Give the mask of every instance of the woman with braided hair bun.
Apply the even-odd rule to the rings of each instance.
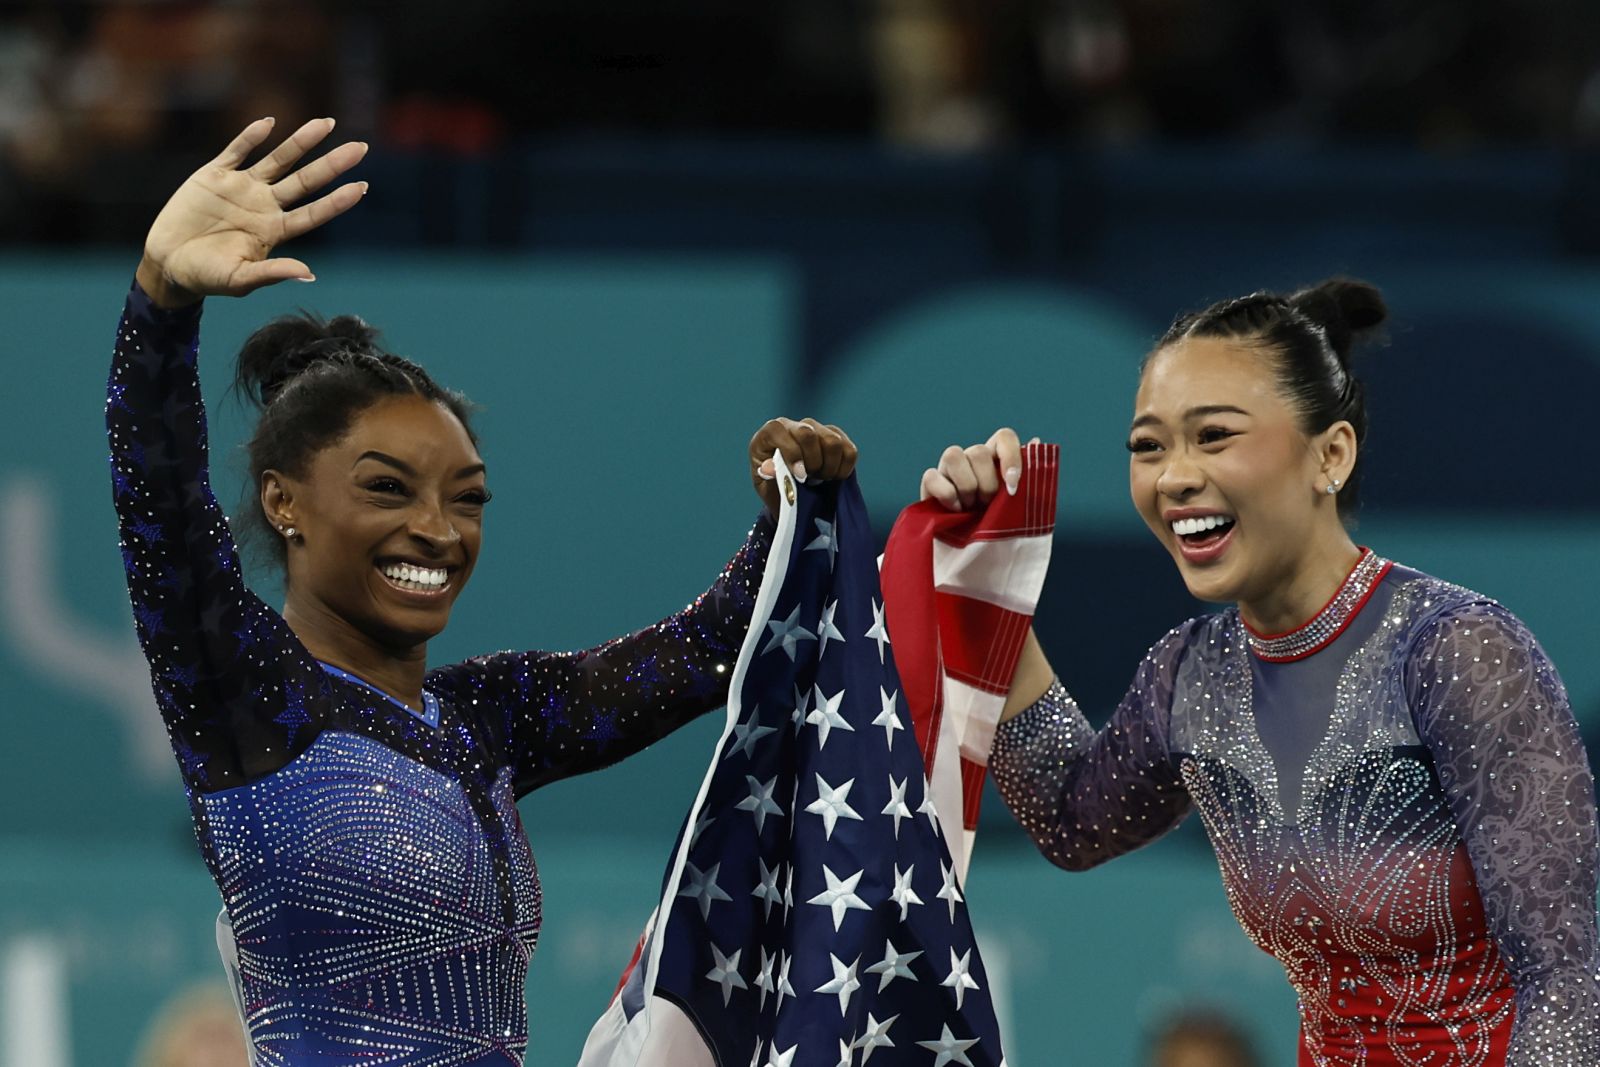
[[[1365,282],[1337,279],[1291,294],[1258,293],[1178,318],[1144,361],[1128,442],[1132,502],[1197,598],[1229,606],[1179,625],[1153,646],[1105,728],[1092,729],[1030,634],[995,740],[990,766],[1003,798],[1047,858],[1066,869],[1084,870],[1155,840],[1197,808],[1215,850],[1233,910],[1248,936],[1281,962],[1301,1004],[1301,1067],[1567,1067],[1600,1064],[1600,951],[1596,928],[1597,827],[1593,779],[1558,673],[1525,625],[1494,600],[1387,560],[1352,541],[1345,522],[1356,511],[1366,419],[1362,385],[1350,366],[1353,342],[1387,317],[1381,294]],[[1021,473],[1018,435],[1004,428],[982,445],[949,448],[923,478],[922,493],[955,510],[980,506]]]
[[[135,623],[184,781],[201,850],[224,899],[218,934],[256,1064],[313,1067],[354,1064],[520,1065],[528,1042],[524,979],[542,921],[539,881],[514,801],[542,784],[609,765],[725,701],[729,669],[748,627],[776,512],[775,451],[800,478],[846,478],[856,449],[838,428],[775,418],[749,441],[750,479],[768,507],[712,587],[680,613],[593,649],[572,653],[504,652],[430,670],[425,656],[477,562],[490,490],[465,399],[437,384],[421,366],[380,348],[376,332],[356,318],[281,318],[255,333],[241,351],[236,382],[263,409],[248,451],[258,503],[245,517],[270,537],[287,578],[281,614],[245,587],[230,530],[210,488],[197,356],[201,299],[313,276],[299,260],[272,257],[274,247],[354,207],[366,188],[351,182],[296,207],[359,163],[366,146],[349,142],[300,167],[301,158],[332,132],[333,120],[313,120],[251,164],[274,124],[260,119],[182,185],[155,219],[118,331],[106,407],[115,499]]]

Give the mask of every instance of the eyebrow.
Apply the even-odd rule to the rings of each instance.
[[[369,459],[375,460],[391,466],[405,474],[411,477],[417,477],[417,472],[412,466],[397,458],[382,452],[374,450],[368,450],[357,457],[356,463]],[[486,464],[479,462],[460,469],[452,476],[455,480],[486,472]]]
[[[1183,417],[1184,421],[1216,414],[1229,413],[1250,416],[1249,412],[1234,405],[1220,404],[1193,407],[1187,410]],[[1145,414],[1135,419],[1130,427],[1130,432],[1144,426],[1161,421],[1155,414]]]

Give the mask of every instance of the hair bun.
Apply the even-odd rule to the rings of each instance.
[[[1389,311],[1379,289],[1362,280],[1341,277],[1329,279],[1292,295],[1289,301],[1295,310],[1323,329],[1334,351],[1342,361],[1348,359],[1353,337],[1384,323]]]
[[[234,386],[262,408],[269,405],[291,381],[316,364],[336,359],[342,355],[365,354],[380,356],[384,353],[377,343],[379,331],[357,316],[344,314],[327,321],[314,313],[302,312],[277,318],[253,332],[239,351]]]

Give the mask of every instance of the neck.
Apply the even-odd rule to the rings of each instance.
[[[303,605],[291,596],[285,604],[283,615],[290,628],[315,658],[358,677],[412,708],[421,710],[423,681],[426,671],[426,642],[398,648],[379,642],[320,605]]]
[[[1259,634],[1279,634],[1295,630],[1313,618],[1336,593],[1360,558],[1360,551],[1340,525],[1336,533],[1322,539],[1305,553],[1297,567],[1289,576],[1261,594],[1239,602],[1238,607],[1245,622]]]

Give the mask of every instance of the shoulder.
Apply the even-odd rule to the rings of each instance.
[[[1392,609],[1400,613],[1408,639],[1404,645],[1411,653],[1425,655],[1443,645],[1462,643],[1468,644],[1537,647],[1535,639],[1521,619],[1495,599],[1466,587],[1397,565],[1393,573],[1398,584]]]
[[[1231,607],[1221,611],[1194,616],[1172,628],[1153,644],[1146,655],[1144,663],[1147,668],[1176,669],[1185,659],[1224,653],[1238,639],[1235,635],[1238,628],[1237,610]]]

